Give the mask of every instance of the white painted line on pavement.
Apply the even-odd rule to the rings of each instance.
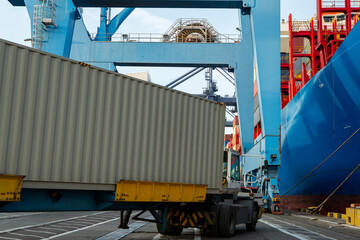
[[[320,219],[313,217],[306,216],[300,215],[294,215],[292,216],[298,217],[309,218],[307,219],[313,220],[329,223],[333,224],[337,225],[335,224],[351,228],[358,229],[359,231],[360,227],[358,227],[350,225],[343,223],[334,222],[327,220]]]
[[[7,215],[4,216],[0,216],[0,219],[10,219],[20,217],[24,217],[28,216],[41,214],[43,212],[38,212],[40,213],[32,213],[16,214],[10,214],[2,213]]]
[[[53,230],[64,231],[68,231],[65,229],[58,228],[52,227],[39,227],[37,228],[46,229]]]
[[[289,232],[286,230],[282,228],[278,225],[270,223],[268,221],[261,219],[259,221],[282,232],[289,235],[299,239],[302,240],[307,240],[309,239],[305,238],[302,237]]]
[[[201,230],[197,228],[194,228],[194,240],[201,240]]]
[[[52,239],[62,236],[76,232],[80,231],[93,227],[107,223],[113,221],[118,220],[121,218],[120,217],[106,221],[95,224],[81,228],[70,231],[52,236],[48,238],[43,238],[46,239]]]
[[[302,227],[285,222],[282,221],[271,217],[267,217],[274,221],[280,222],[282,225],[273,222],[271,223],[263,219],[258,220],[264,223],[279,230],[280,231],[285,233],[302,240],[310,240],[314,239],[314,237],[318,238],[335,240],[337,239],[332,238],[316,232],[307,229]],[[290,229],[286,229],[286,226],[283,225],[287,225],[292,228],[296,228],[297,230]]]
[[[153,240],[157,240],[161,238],[162,235],[160,233],[158,234],[154,237],[153,236]]]
[[[14,238],[4,237],[0,236],[0,239],[4,239],[13,240],[20,240],[22,239]]]
[[[58,223],[75,219],[83,218],[84,217],[97,215],[105,213],[103,212],[96,212],[96,213],[85,215],[80,216],[76,217],[68,218],[54,221],[42,223],[41,224],[29,225],[15,228],[2,231],[0,231],[0,235],[2,233],[8,233],[13,231],[27,229],[25,228],[41,227],[49,225],[56,223]]]
[[[130,234],[136,230],[148,224],[148,222],[138,221],[128,225],[129,227],[129,229],[120,229],[112,232],[104,236],[97,239],[98,240],[111,240],[120,239]]]
[[[57,233],[46,231],[32,230],[24,229],[23,231],[35,232],[42,233],[53,234],[57,234]]]
[[[13,233],[9,233],[7,234],[16,235],[28,237],[33,237],[43,239],[43,237],[42,236],[32,235],[27,234]]]

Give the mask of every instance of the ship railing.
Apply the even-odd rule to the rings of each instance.
[[[149,43],[155,42],[160,43],[158,42],[163,42],[163,43],[167,42],[172,43],[176,42],[176,39],[170,38],[170,36],[166,34],[154,33],[134,33],[124,34],[120,33],[110,34],[100,34],[98,35],[95,33],[92,34],[90,34],[90,37],[93,41],[97,35],[97,37],[103,39],[107,39],[106,43],[107,42],[151,42]],[[240,35],[236,34],[218,34],[214,39],[214,41],[209,42],[211,43],[236,43],[240,42]],[[205,43],[207,42],[203,42],[201,43]]]
[[[323,0],[322,3],[322,7],[325,8],[344,8],[345,6],[345,0]]]
[[[353,8],[360,8],[360,0],[351,0],[350,3],[350,7]]]
[[[311,20],[294,20],[292,23],[292,28],[293,32],[307,31],[311,31]],[[318,30],[317,29],[317,22],[315,18],[314,23],[314,31]]]
[[[323,0],[322,3],[322,7],[325,8],[345,8],[346,6],[346,1],[344,0]],[[350,7],[352,8],[356,8],[360,7],[360,0],[350,0]]]

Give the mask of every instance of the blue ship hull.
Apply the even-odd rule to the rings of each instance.
[[[280,185],[280,195],[284,194],[323,161],[360,128],[360,24],[357,24],[342,44],[326,67],[313,77],[297,94],[282,111],[282,139],[281,167],[279,171]],[[283,206],[292,209],[302,207],[316,206],[322,202],[350,173],[360,162],[360,130],[351,138],[325,163],[301,184],[289,193],[282,201]],[[349,203],[360,202],[360,169],[349,178],[324,207],[324,211],[337,211],[344,212]]]

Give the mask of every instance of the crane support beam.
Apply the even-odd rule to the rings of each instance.
[[[82,52],[81,60],[84,62],[95,65],[98,63],[108,63],[110,58],[117,66],[149,66],[172,67],[225,67],[236,68],[237,58],[236,52],[238,54],[246,50],[243,44],[238,44],[237,51],[233,53],[234,46],[230,46],[233,44],[222,44],[210,43],[206,44],[190,43],[158,43],[136,42],[97,42],[93,41],[88,45],[73,43],[72,48],[78,52]],[[204,62],[204,57],[206,55],[207,62]],[[105,52],[108,54],[103,54]]]
[[[133,8],[137,7],[146,8],[233,8],[252,7],[254,4],[254,0],[100,0],[73,0],[74,5],[77,7],[128,7]],[[14,6],[25,6],[24,0],[8,0]]]

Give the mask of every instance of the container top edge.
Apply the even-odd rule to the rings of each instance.
[[[126,78],[139,82],[148,84],[153,86],[154,87],[158,87],[166,90],[169,91],[177,92],[177,93],[185,95],[189,97],[192,97],[196,99],[214,104],[218,104],[221,105],[226,106],[225,103],[222,103],[207,99],[182,91],[168,88],[159,84],[149,82],[136,78],[123,74],[115,72],[98,67],[88,64],[82,65],[85,63],[71,59],[54,54],[37,49],[33,48],[17,43],[16,43],[0,38],[0,42],[20,48],[46,55],[69,62],[76,64],[79,64],[81,68],[89,67],[93,69],[95,69],[101,72],[105,72],[111,74],[117,75]]]

